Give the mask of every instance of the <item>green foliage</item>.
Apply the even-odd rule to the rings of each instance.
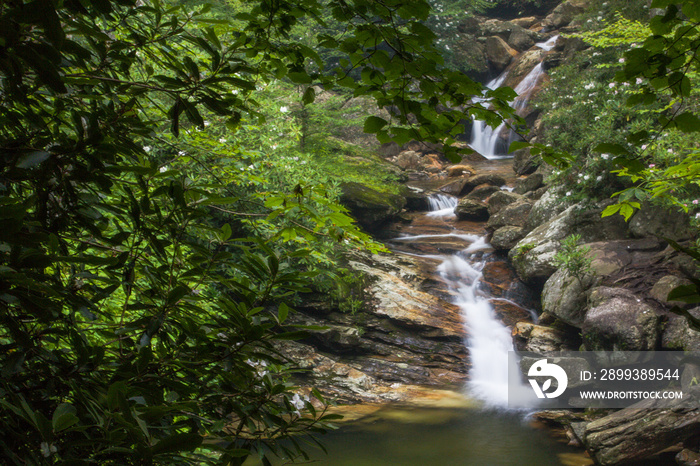
[[[391,122],[366,127],[384,142],[417,138],[450,144],[473,113],[495,125],[511,113],[507,99],[495,92],[488,103],[471,103],[482,87],[463,75],[440,68],[432,32],[422,24],[430,12],[426,1],[323,3],[315,0],[218,3],[214,9],[185,2],[117,0],[111,1],[14,0],[0,4],[0,218],[4,222],[0,235],[0,451],[9,464],[241,464],[249,454],[306,455],[296,434],[320,432],[326,420],[322,394],[313,391],[314,404],[301,398],[292,381],[293,364],[276,351],[275,341],[299,338],[303,330],[285,324],[294,302],[332,262],[340,246],[377,248],[335,201],[338,189],[305,148],[313,145],[313,117],[295,114],[312,105],[322,87],[372,97],[381,107],[392,108]],[[328,16],[343,27],[342,35],[328,32],[321,17]],[[292,85],[299,89],[293,102],[278,102]],[[279,437],[290,437],[291,444],[274,446]],[[305,27],[309,43],[294,36]]]
[[[527,253],[535,248],[535,244],[533,243],[529,243],[519,246],[516,252],[515,257],[517,259],[524,257]]]
[[[591,266],[592,258],[587,256],[590,251],[590,247],[584,246],[580,246],[581,234],[572,234],[561,241],[560,248],[554,256],[554,264],[559,268],[566,270],[572,276],[577,278],[581,282],[585,276],[591,272]]]

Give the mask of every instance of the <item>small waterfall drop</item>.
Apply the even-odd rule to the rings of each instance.
[[[555,46],[557,41],[560,36],[559,35],[555,35],[546,41],[535,44],[535,46],[540,48],[546,51],[551,51]]]
[[[454,210],[459,200],[455,197],[443,194],[433,194],[428,198],[430,210],[427,216],[436,217],[455,217]]]

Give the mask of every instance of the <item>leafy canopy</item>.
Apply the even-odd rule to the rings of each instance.
[[[11,0],[0,3],[0,292],[0,452],[12,464],[240,464],[255,451],[266,461],[270,451],[292,457],[306,454],[297,434],[318,432],[331,417],[317,410],[325,405],[321,393],[301,394],[290,378],[295,369],[275,343],[303,336],[302,329],[287,324],[293,304],[320,272],[323,253],[336,247],[373,246],[334,201],[334,186],[290,181],[284,167],[293,157],[272,146],[252,151],[249,146],[266,138],[265,91],[279,82],[299,88],[303,106],[314,102],[319,88],[372,97],[392,118],[368,117],[363,126],[382,141],[419,139],[450,144],[472,115],[494,126],[510,114],[507,90],[489,91],[490,102],[471,102],[483,89],[467,77],[441,68],[431,31],[422,24],[431,10],[425,0],[257,1],[199,6],[163,0]],[[271,440],[287,436],[290,442],[276,447]],[[311,36],[303,42],[296,35],[303,30]]]

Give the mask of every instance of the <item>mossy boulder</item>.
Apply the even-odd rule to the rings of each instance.
[[[340,199],[341,203],[349,209],[351,214],[364,229],[368,231],[376,231],[385,223],[395,218],[401,211],[406,203],[406,199],[402,196],[384,192],[380,192],[356,182],[349,182],[341,184],[341,194]]]
[[[455,209],[455,213],[458,218],[462,220],[466,220],[479,221],[488,219],[488,207],[484,202],[474,199],[464,198],[459,201],[459,203]]]

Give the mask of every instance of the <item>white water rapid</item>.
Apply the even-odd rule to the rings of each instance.
[[[429,211],[428,216],[437,217],[455,217],[454,210],[458,202],[457,198],[455,197],[443,194],[434,194],[429,197],[430,213]]]

